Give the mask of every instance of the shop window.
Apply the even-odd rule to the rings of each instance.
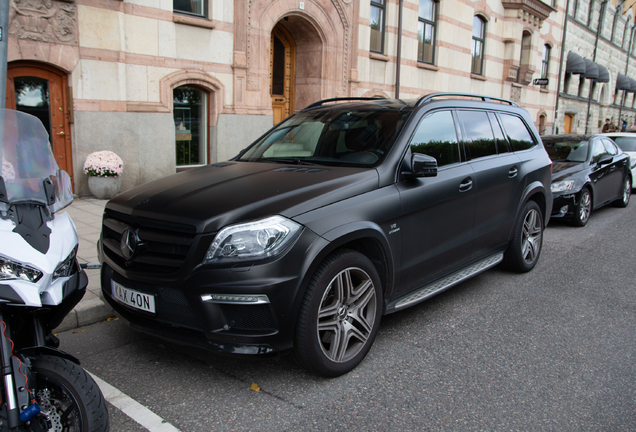
[[[431,0],[419,0],[418,37],[418,60],[425,63],[434,64],[435,35],[437,19],[437,3]]]
[[[386,0],[371,0],[370,26],[371,30],[370,41],[370,51],[375,52],[382,53],[384,49],[385,18],[386,12]]]
[[[474,16],[473,23],[472,50],[471,48],[472,58],[471,73],[479,75],[483,75],[484,50],[486,22],[482,17]]]
[[[207,163],[207,149],[208,145],[207,132],[207,117],[208,97],[207,93],[195,87],[187,86],[183,86],[173,89],[173,112],[175,127],[175,137],[176,163],[177,167],[188,167],[192,166],[203,165]]]
[[[175,12],[184,13],[190,15],[205,17],[207,16],[207,0],[173,0],[173,9]]]

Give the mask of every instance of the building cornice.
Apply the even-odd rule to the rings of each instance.
[[[501,2],[503,6],[506,9],[520,10],[538,18],[541,22],[542,21],[548,18],[551,12],[555,12],[558,10],[553,7],[539,0],[505,0]]]

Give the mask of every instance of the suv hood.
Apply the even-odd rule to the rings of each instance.
[[[342,167],[306,166],[248,162],[225,162],[190,170],[142,185],[125,192],[110,200],[105,208],[133,216],[193,225],[199,233],[216,231],[229,224],[277,214],[292,218],[306,212],[378,188],[378,175],[375,169]]]

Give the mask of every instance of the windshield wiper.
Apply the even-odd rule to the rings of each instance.
[[[257,161],[264,162],[268,162],[281,163],[301,165],[310,165],[314,166],[318,164],[307,161],[297,158],[262,158]]]

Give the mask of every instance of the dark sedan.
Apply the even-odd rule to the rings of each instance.
[[[554,200],[551,217],[569,220],[573,226],[583,226],[587,224],[592,211],[610,203],[618,207],[626,207],[630,200],[632,180],[629,156],[619,149],[611,139],[598,135],[553,135],[542,137],[546,149],[553,163],[552,181],[551,188]]]

